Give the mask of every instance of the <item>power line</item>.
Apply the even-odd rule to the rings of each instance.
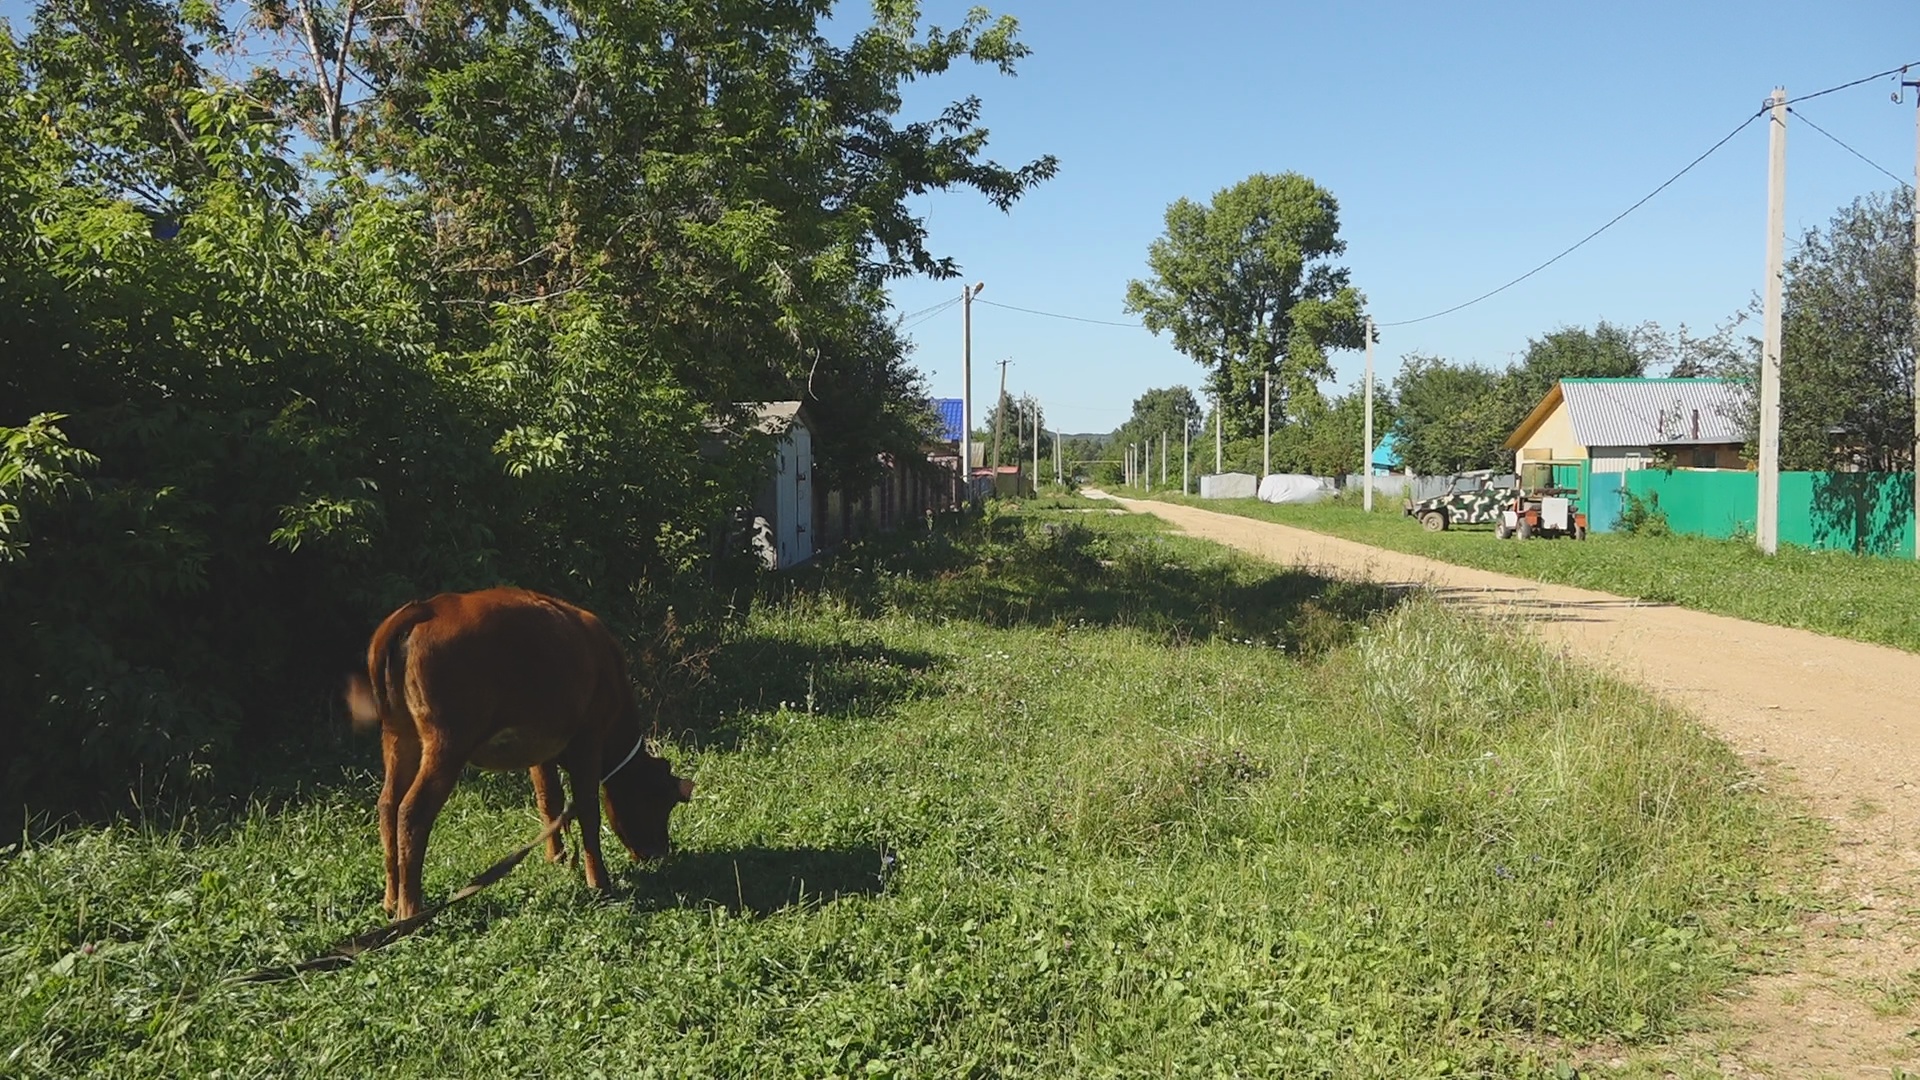
[[[1486,300],[1540,272],[1600,235],[1690,171],[1769,110],[1770,106],[1762,106],[1725,136],[1658,187],[1601,227],[1547,261],[1495,289],[1456,306],[1415,319],[1392,322],[1376,322],[1376,327],[1389,327],[1410,325],[1447,315]],[[1882,78],[1903,73],[1920,62],[1914,61],[1864,77],[1789,99],[1786,103],[1809,100],[1861,85]]]
[[[1812,99],[1863,84],[1874,80],[1892,75],[1903,74],[1910,68],[1920,64],[1920,61],[1915,61],[1868,76],[1812,93],[1786,99],[1786,104],[1790,105],[1796,102]]]
[[[901,317],[900,324],[896,327],[900,331],[904,331],[928,321],[961,302],[958,297],[938,305]],[[909,324],[908,319],[914,320]]]
[[[1818,132],[1863,162],[1890,178],[1903,187],[1911,188],[1911,183],[1883,167],[1820,126],[1799,110],[1790,108],[1789,111]]]
[[[1142,328],[1141,324],[1136,323],[1094,319],[1043,311],[994,302],[981,299],[975,302],[988,306],[1059,319],[1096,324],[1132,328]]]
[[[1447,315],[1486,300],[1520,283],[1557,262],[1602,234],[1683,176],[1732,139],[1768,110],[1762,108],[1744,119],[1732,130],[1674,175],[1603,225],[1572,245],[1541,264],[1495,289],[1455,306],[1418,318],[1393,322],[1376,322],[1376,327],[1393,327],[1411,325]]]

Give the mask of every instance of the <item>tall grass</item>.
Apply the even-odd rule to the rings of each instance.
[[[1307,529],[1451,563],[1843,637],[1920,652],[1920,621],[1911,614],[1920,607],[1920,564],[1912,560],[1785,547],[1772,557],[1761,554],[1751,542],[1683,536],[1592,535],[1585,541],[1556,540],[1498,541],[1487,525],[1427,533],[1390,499],[1380,499],[1370,515],[1351,497],[1310,505],[1275,505],[1253,500],[1208,500],[1154,492],[1152,498]]]
[[[620,868],[616,897],[596,902],[570,869],[536,862],[420,934],[343,970],[277,986],[222,986],[221,974],[302,955],[378,921],[379,859],[368,770],[338,776],[292,805],[171,825],[90,827],[14,849],[0,868],[0,1072],[10,1076],[1301,1076],[1552,1075],[1572,1045],[1602,1039],[1655,1047],[1787,917],[1790,905],[1763,885],[1769,858],[1804,851],[1810,837],[1757,794],[1730,752],[1642,694],[1563,663],[1516,635],[1371,587],[1273,571],[1129,519],[1029,509],[899,550],[859,549],[793,583],[720,658],[706,701],[667,750],[700,781],[700,796],[675,819],[681,851],[661,867]],[[525,780],[470,775],[455,793],[428,854],[428,891],[441,894],[536,828]]]

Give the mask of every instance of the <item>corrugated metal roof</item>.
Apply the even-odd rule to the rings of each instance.
[[[1679,378],[1603,379],[1570,378],[1559,381],[1575,437],[1584,447],[1684,445],[1737,443],[1744,441],[1743,406],[1738,386],[1728,380]]]
[[[783,434],[801,414],[802,402],[793,400],[759,403],[755,403],[756,413],[756,426],[759,431],[770,434]]]
[[[957,442],[962,439],[963,411],[963,398],[941,398],[934,401],[941,424],[942,433],[941,438],[946,441]]]

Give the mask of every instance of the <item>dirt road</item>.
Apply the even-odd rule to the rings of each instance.
[[[1835,842],[1822,884],[1831,901],[1827,913],[1806,926],[1806,950],[1790,957],[1791,971],[1758,977],[1730,1005],[1729,1047],[1717,1055],[1725,1076],[1885,1077],[1920,1067],[1920,793],[1920,654],[1446,564],[1267,522],[1159,502],[1116,499],[1130,510],[1157,514],[1185,531],[1285,565],[1315,566],[1389,582],[1420,583],[1448,602],[1486,613],[1524,616],[1539,635],[1646,687],[1689,711],[1805,799],[1809,812],[1829,823]]]

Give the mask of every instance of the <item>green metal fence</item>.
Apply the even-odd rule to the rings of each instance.
[[[1809,548],[1914,557],[1913,477],[1911,473],[1781,472],[1778,521],[1779,542]],[[1753,534],[1757,504],[1757,473],[1751,472],[1644,469],[1626,473],[1626,492],[1646,502],[1654,498],[1674,532],[1720,538]]]

